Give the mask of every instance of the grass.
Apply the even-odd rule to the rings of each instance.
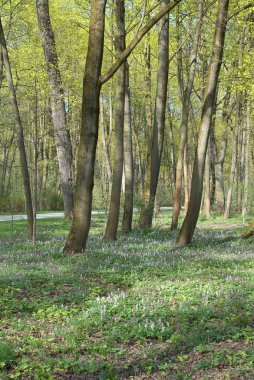
[[[238,239],[243,228],[239,217],[231,218],[226,224],[222,218],[204,219],[199,222],[193,243],[187,247],[174,246],[174,234],[168,230],[168,221],[165,213],[156,219],[154,229],[149,231],[134,230],[130,236],[120,235],[116,242],[106,242],[102,240],[104,222],[101,216],[94,216],[86,254],[64,255],[62,249],[70,223],[60,219],[43,219],[38,221],[38,241],[35,246],[25,240],[24,235],[25,221],[1,223],[0,252],[0,379],[140,379],[254,379],[254,373],[254,243],[252,239],[245,241]]]

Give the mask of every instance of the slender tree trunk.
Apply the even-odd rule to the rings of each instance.
[[[101,72],[102,59],[103,55],[104,34],[105,12],[106,0],[91,0],[91,10],[89,32],[88,50],[86,60],[83,85],[82,118],[80,141],[77,163],[77,172],[75,192],[74,214],[72,224],[64,249],[65,252],[82,252],[85,248],[90,227],[92,203],[92,195],[94,183],[94,167],[98,135],[99,104],[100,90],[100,84],[99,80]]]
[[[145,168],[144,187],[142,197],[142,207],[140,215],[139,223],[139,227],[144,228],[146,227],[146,209],[149,207],[151,174],[151,155],[152,145],[151,141],[152,137],[152,128],[153,124],[152,117],[153,112],[152,111],[151,76],[151,58],[150,39],[148,34],[147,36],[147,40],[145,52],[145,98],[146,120],[146,132],[147,150],[146,155]]]
[[[2,87],[3,75],[3,65],[4,67],[3,54],[2,47],[0,44],[0,88]]]
[[[0,43],[2,50],[3,58],[10,95],[14,116],[18,141],[18,145],[20,157],[22,172],[23,181],[26,203],[26,211],[28,223],[28,232],[30,237],[32,237],[33,227],[33,209],[31,189],[29,171],[28,169],[27,158],[24,139],[23,129],[20,116],[13,80],[10,62],[4,33],[1,18],[0,19]]]
[[[228,218],[230,214],[230,210],[232,201],[234,182],[236,169],[237,161],[237,154],[238,136],[238,132],[240,119],[241,101],[241,94],[239,91],[236,96],[237,96],[236,103],[236,112],[234,129],[233,134],[233,140],[232,151],[231,162],[230,173],[228,189],[226,203],[224,215],[225,218]]]
[[[207,151],[205,165],[204,185],[203,204],[203,213],[206,217],[210,217],[211,206],[210,197],[210,154],[209,149],[207,149]]]
[[[190,201],[188,211],[176,241],[179,244],[188,244],[192,239],[196,225],[200,209],[203,187],[203,178],[206,154],[210,128],[212,120],[212,114],[214,110],[214,104],[216,96],[216,92],[223,54],[229,0],[219,0],[216,25],[215,30],[214,43],[213,50],[208,77],[203,106],[202,110],[201,123],[196,153],[194,163],[192,179]]]
[[[65,252],[79,252],[84,251],[86,244],[90,226],[95,158],[98,134],[99,105],[100,89],[101,85],[110,79],[128,57],[145,34],[167,13],[173,9],[182,0],[174,0],[164,6],[137,34],[106,74],[100,77],[103,51],[105,12],[106,0],[91,0],[91,7],[89,33],[88,49],[83,86],[82,119],[80,142],[77,166],[77,174],[75,190],[75,196],[74,215],[72,224],[64,249]]]
[[[220,145],[220,151],[218,148],[216,149],[215,172],[215,196],[217,211],[220,215],[223,215],[225,210],[225,196],[223,176],[223,170],[226,153],[227,148],[228,136],[228,125],[229,123],[231,110],[229,110],[229,105],[231,93],[228,87],[226,94],[223,106],[222,115],[222,122],[223,130],[222,141]]]
[[[127,233],[131,232],[132,227],[133,205],[133,187],[134,183],[133,162],[132,132],[131,117],[131,103],[129,83],[129,67],[127,63],[126,68],[126,73],[125,96],[125,102],[124,125],[124,159],[125,181],[125,194],[124,211],[122,224],[122,228],[123,232]]]
[[[0,196],[2,197],[5,195],[7,187],[6,188],[6,183],[7,173],[9,162],[9,157],[11,153],[11,149],[13,145],[14,137],[14,133],[13,133],[9,141],[5,143],[3,150],[3,163],[1,179],[0,190]]]
[[[103,98],[103,94],[101,94],[100,97],[100,115],[101,131],[102,143],[103,151],[104,161],[107,177],[108,188],[110,188],[110,187],[112,183],[112,175],[111,171],[110,160],[107,143],[106,138],[106,134],[104,118],[104,109]]]
[[[117,76],[117,81],[115,109],[114,154],[113,173],[111,195],[108,218],[104,239],[107,240],[116,240],[117,231],[120,212],[120,205],[121,191],[123,168],[123,157],[124,121],[125,93],[125,84],[126,64],[123,64],[118,71]],[[125,15],[124,0],[115,0],[116,29],[115,44],[117,54],[120,55],[125,49]]]
[[[242,213],[243,223],[245,223],[245,219],[247,212],[248,193],[249,177],[249,148],[250,126],[251,110],[250,103],[250,99],[249,96],[247,102],[246,123],[246,136],[245,157],[245,162],[244,183],[244,191],[243,198]]]
[[[162,155],[165,126],[165,116],[167,97],[168,71],[169,63],[169,16],[167,15],[161,19],[160,24],[158,48],[158,62],[157,85],[153,131],[152,140],[151,163],[149,201],[148,208],[146,205],[141,213],[140,222],[140,226],[147,228],[151,228],[153,215],[155,198],[159,176]]]
[[[176,177],[176,170],[175,153],[174,143],[173,134],[173,130],[172,121],[170,117],[169,122],[169,134],[170,148],[171,166],[172,170],[173,186],[175,189]]]
[[[176,183],[174,200],[173,207],[173,213],[171,226],[171,230],[176,230],[178,225],[178,221],[180,213],[181,207],[182,180],[184,164],[184,156],[185,156],[187,160],[187,154],[184,155],[186,149],[187,149],[187,139],[188,125],[190,106],[191,95],[195,76],[197,61],[198,48],[199,48],[201,32],[203,13],[203,9],[202,0],[199,3],[199,23],[196,32],[195,39],[191,56],[190,65],[190,70],[187,84],[183,94],[182,111],[182,116],[180,132],[180,140],[178,156],[176,174]],[[186,188],[185,194],[189,197],[189,192]],[[190,200],[189,199],[185,203],[186,208]]]
[[[34,245],[36,242],[37,222],[36,218],[38,203],[38,101],[37,84],[36,77],[35,79],[35,96],[34,117],[34,174],[33,205],[33,234],[32,239]]]
[[[183,171],[184,177],[184,182],[185,204],[184,209],[185,207],[185,213],[187,213],[189,202],[189,178],[188,161],[188,146],[187,142],[186,142],[184,150]]]
[[[67,124],[64,100],[64,92],[62,86],[61,77],[58,62],[58,58],[56,49],[55,40],[50,18],[48,0],[36,0],[36,4],[39,27],[43,41],[43,47],[46,61],[50,94],[50,99],[54,132],[59,170],[64,203],[64,213],[66,218],[71,218],[73,211],[73,189],[72,168],[73,162],[71,142],[69,132],[67,128]]]

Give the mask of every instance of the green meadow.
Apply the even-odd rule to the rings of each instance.
[[[0,379],[156,379],[254,379],[254,240],[240,240],[243,229],[241,218],[231,218],[226,221],[222,218],[200,219],[192,245],[182,247],[173,245],[175,236],[169,229],[169,221],[165,212],[156,218],[154,228],[145,232],[135,228],[130,235],[119,235],[117,242],[106,242],[102,240],[105,223],[102,215],[93,217],[86,253],[71,255],[62,254],[62,250],[70,223],[59,218],[38,220],[38,240],[35,245],[24,238],[25,222],[1,222],[0,253]]]

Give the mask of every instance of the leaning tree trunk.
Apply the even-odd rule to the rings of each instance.
[[[159,175],[162,155],[165,126],[165,116],[167,97],[168,71],[169,63],[169,16],[167,15],[161,19],[160,24],[158,48],[158,62],[157,85],[153,131],[152,140],[151,165],[149,203],[143,209],[141,213],[140,226],[147,228],[151,228],[153,215],[155,198]]]
[[[40,32],[43,40],[43,46],[46,62],[50,92],[50,98],[54,135],[55,139],[61,186],[64,203],[64,213],[66,218],[71,218],[73,211],[73,199],[72,166],[73,162],[71,141],[67,125],[66,115],[64,101],[64,92],[62,86],[61,77],[59,67],[54,35],[50,18],[48,0],[36,0],[36,5]]]
[[[106,0],[91,0],[91,10],[88,47],[84,76],[83,85],[82,119],[79,149],[77,163],[77,172],[75,192],[74,214],[72,224],[64,249],[65,252],[82,252],[85,248],[90,226],[92,202],[92,194],[94,183],[94,168],[98,135],[99,108],[100,88],[100,77],[103,53]]]
[[[184,156],[187,161],[187,141],[188,125],[190,105],[191,96],[195,75],[197,63],[197,57],[200,41],[202,23],[203,13],[203,5],[201,0],[199,3],[199,20],[192,52],[190,62],[190,70],[188,79],[186,87],[184,91],[182,103],[182,116],[180,134],[180,140],[178,156],[176,174],[176,179],[175,192],[173,206],[173,213],[171,226],[171,230],[176,230],[178,225],[178,221],[180,213],[181,207],[182,178],[184,165]],[[189,198],[185,203],[186,207],[189,202]],[[187,195],[189,193],[186,188],[185,194]]]
[[[122,229],[124,233],[130,233],[132,228],[133,206],[133,188],[134,184],[133,161],[132,133],[131,116],[131,103],[129,83],[129,67],[127,62],[126,69],[125,99],[124,125],[124,160],[125,182],[125,194],[124,209],[122,225]]]
[[[120,68],[117,74],[117,82],[115,108],[115,122],[114,129],[115,127],[114,142],[114,152],[113,173],[111,195],[108,217],[106,229],[104,237],[105,240],[116,240],[117,229],[119,220],[121,191],[123,168],[123,157],[124,121],[125,93],[125,82],[126,66],[124,63]],[[125,49],[125,15],[124,0],[116,0],[115,6],[116,26],[115,46],[117,54],[120,55]]]
[[[30,237],[32,237],[33,231],[33,209],[31,189],[29,171],[28,169],[27,158],[24,139],[23,129],[20,116],[13,80],[10,62],[4,33],[1,18],[0,19],[0,42],[6,74],[7,81],[10,93],[11,102],[13,110],[16,128],[16,132],[18,140],[18,145],[20,157],[22,173],[23,181],[26,203],[26,211],[28,223],[28,232]]]
[[[222,61],[224,46],[229,0],[219,0],[216,25],[215,30],[214,43],[207,83],[202,111],[201,122],[197,148],[195,156],[192,179],[190,201],[188,210],[176,242],[179,244],[188,244],[192,239],[199,214],[202,196],[203,186],[203,177],[210,127],[211,125],[217,86]]]

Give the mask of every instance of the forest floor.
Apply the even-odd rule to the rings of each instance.
[[[70,223],[61,219],[43,219],[38,222],[38,241],[35,246],[24,238],[25,221],[1,222],[0,231],[0,379],[74,379],[134,379],[138,380],[183,379],[254,379],[254,239],[245,240],[239,239],[243,228],[240,218],[231,218],[225,222],[223,218],[201,219],[192,244],[186,247],[174,246],[175,235],[169,230],[169,220],[165,212],[156,218],[154,229],[147,231],[135,229],[130,236],[120,235],[116,242],[106,242],[101,239],[105,223],[100,215],[93,220],[87,251],[83,254],[65,255],[62,250]]]

